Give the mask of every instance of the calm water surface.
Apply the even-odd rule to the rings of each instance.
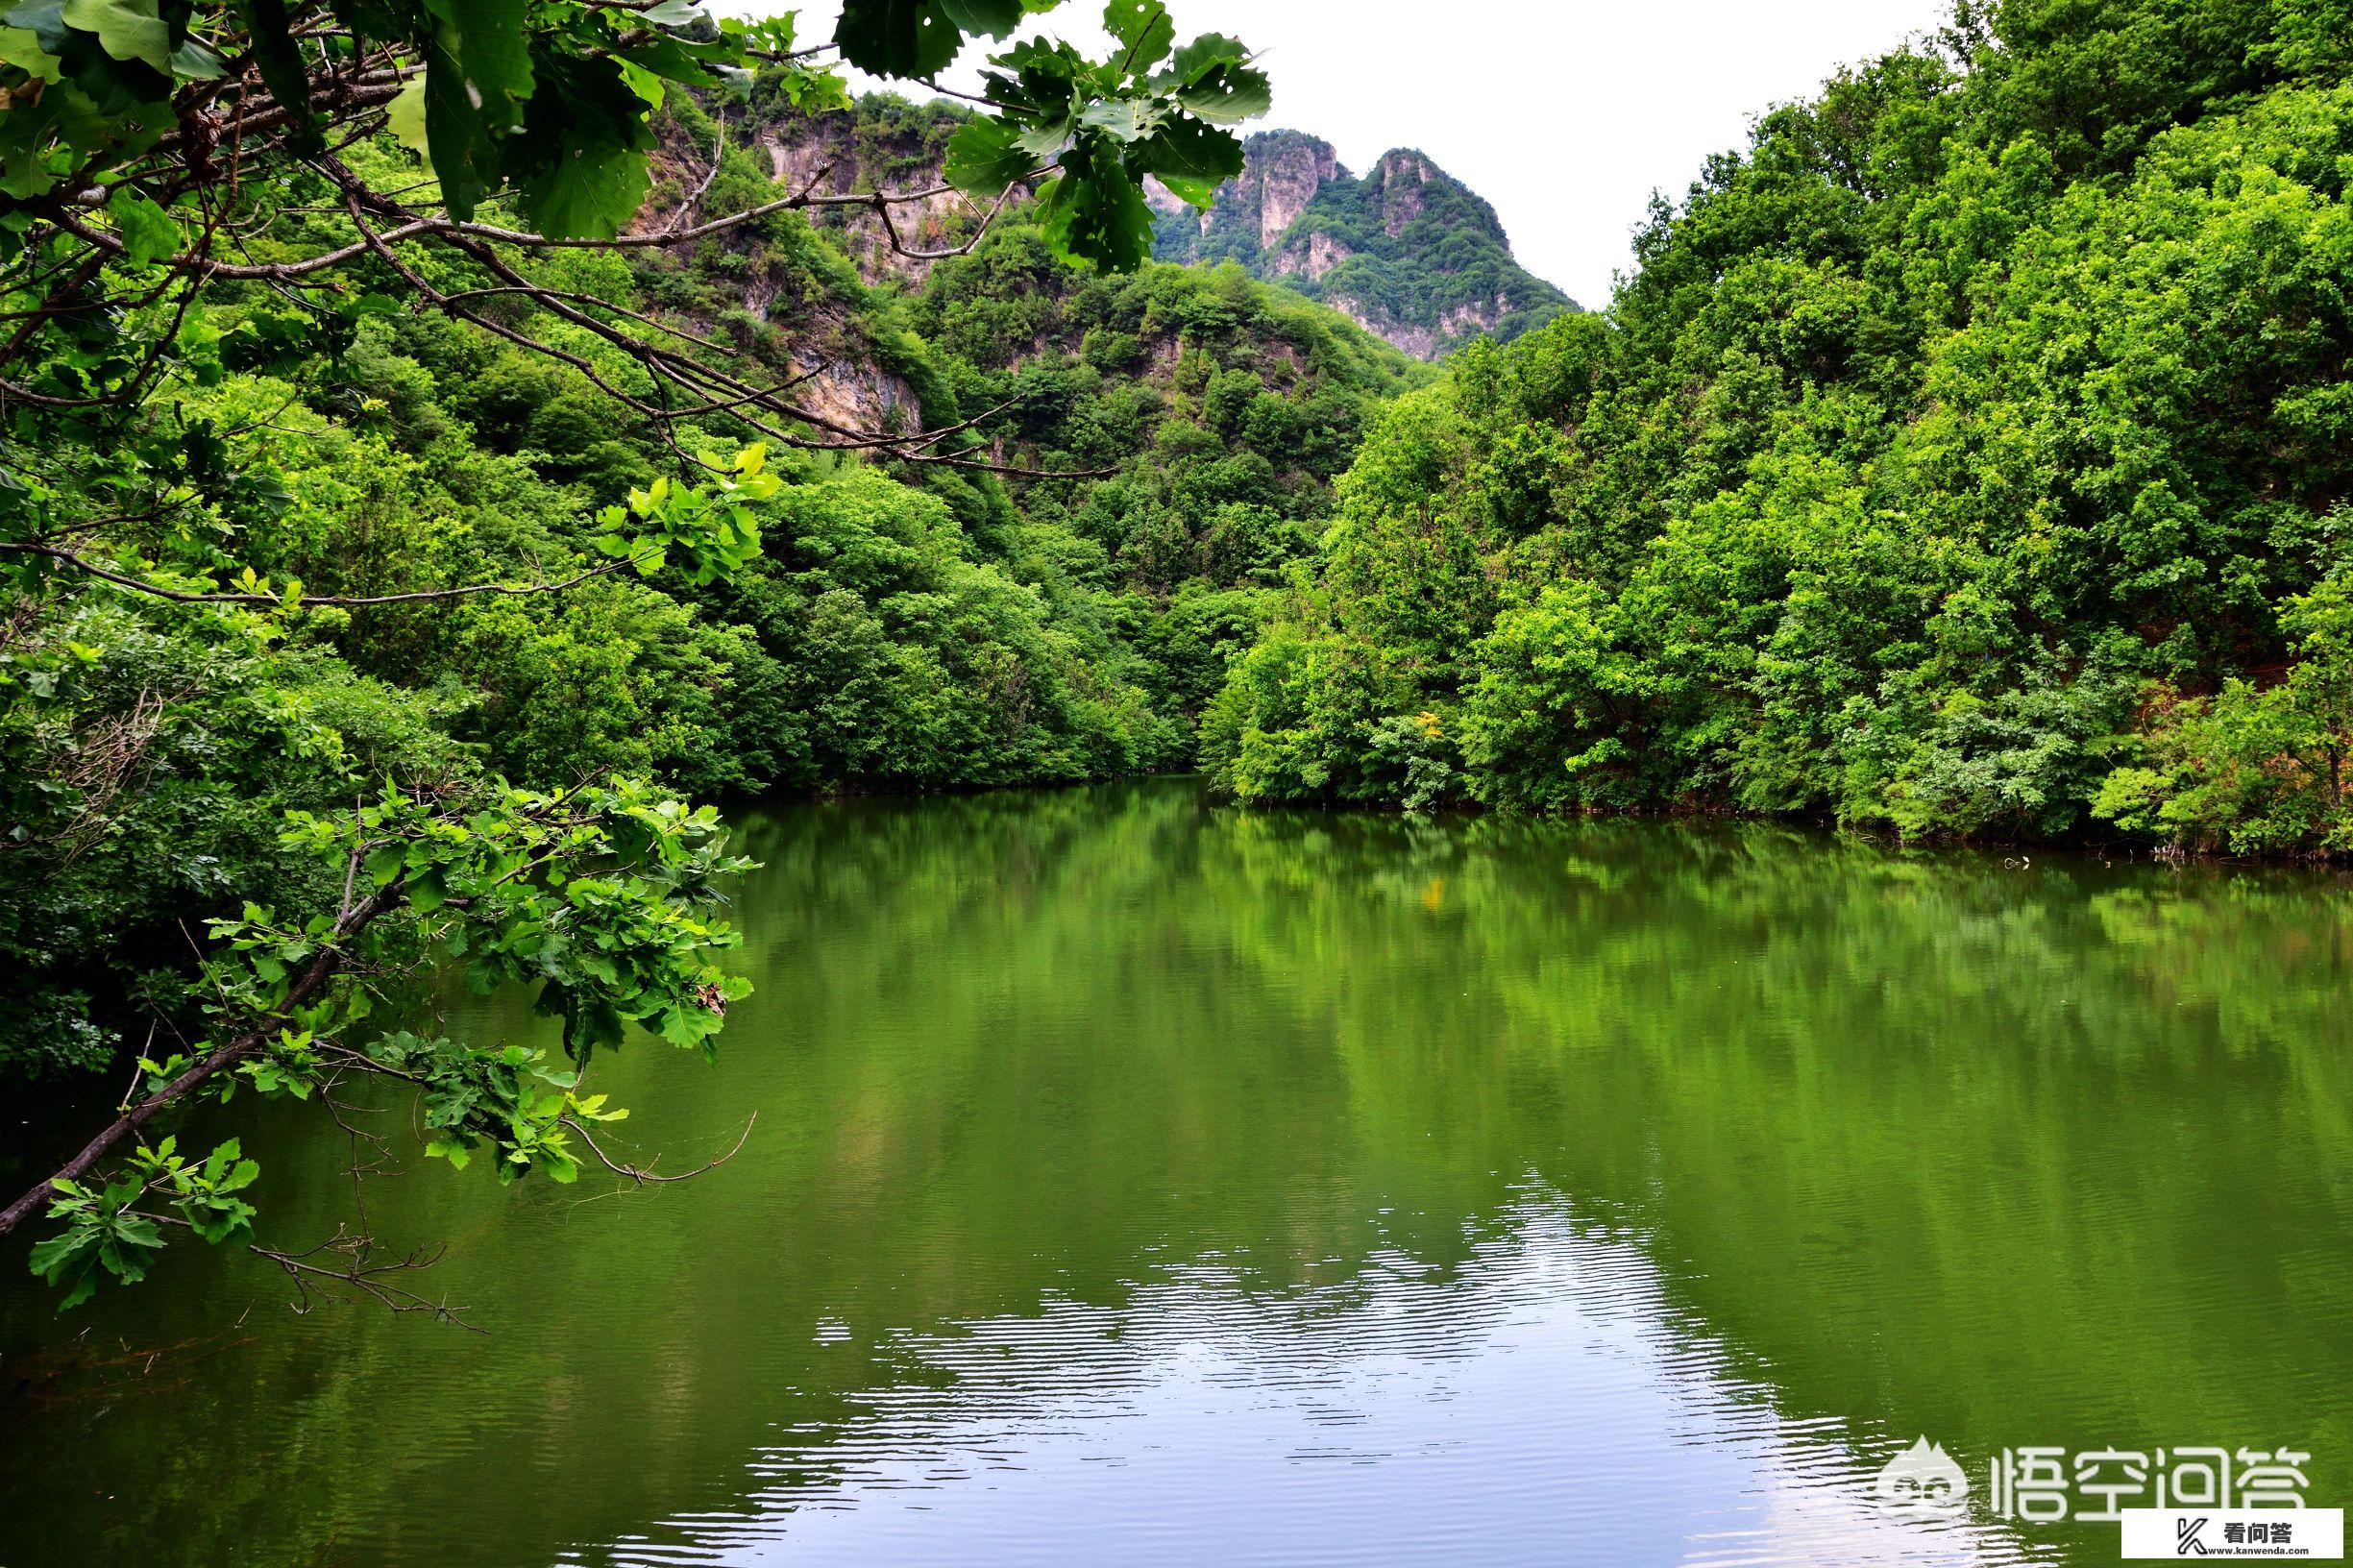
[[[365,1188],[380,1235],[451,1246],[428,1280],[488,1335],[341,1305],[297,1316],[258,1264],[183,1252],[151,1284],[61,1320],[0,1254],[0,1564],[597,1564],[1105,1561],[1760,1563],[2114,1561],[2115,1524],[2016,1525],[1987,1506],[1987,1464],[2002,1448],[2307,1450],[2314,1505],[2353,1504],[2353,1020],[2345,1010],[2353,896],[2324,878],[1972,856],[1904,857],[1773,828],[1244,814],[1176,780],[1066,794],[793,807],[746,820],[745,965],[760,988],[730,1023],[718,1067],[642,1041],[601,1068],[632,1153],[682,1166],[724,1149],[758,1111],[739,1158],[692,1184],[625,1194],[422,1168]],[[270,1113],[246,1140],[265,1160],[264,1236],[282,1245],[323,1238],[353,1210],[342,1139],[313,1115]],[[1924,1433],[1968,1467],[1968,1511],[1911,1521],[1874,1500],[1880,1465]],[[463,1001],[452,1022],[481,1035],[540,1039],[525,1007]]]

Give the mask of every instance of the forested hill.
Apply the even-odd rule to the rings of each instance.
[[[1637,237],[1638,268],[1601,313],[1565,316],[1504,348],[1476,343],[1451,357],[1446,382],[1393,404],[1340,484],[1340,518],[1283,620],[1238,666],[1203,733],[1215,775],[1246,798],[1821,813],[1907,838],[2100,836],[2157,846],[2278,852],[2353,849],[2353,13],[2341,0],[2014,0],[1962,7],[1943,36],[1842,72],[1814,100],[1776,110]]]
[[[1296,131],[1273,131],[1247,138],[1244,173],[1219,187],[1213,208],[1202,213],[1163,189],[1154,192],[1156,257],[1176,262],[1235,260],[1259,278],[1279,281],[1328,304],[1418,358],[1433,359],[1483,333],[1506,342],[1576,306],[1560,289],[1531,274],[1513,258],[1507,235],[1491,206],[1416,150],[1393,148],[1362,178],[1338,163],[1332,144]]]
[[[608,390],[646,385],[638,359],[568,321],[509,307],[485,331],[385,303],[324,320],[256,283],[223,283],[188,310],[188,329],[225,347],[158,400],[163,429],[252,479],[171,503],[202,527],[124,525],[117,560],[181,591],[242,571],[316,601],[424,593],[420,601],[283,613],[122,591],[17,593],[1,645],[0,1077],[102,1065],[148,1006],[184,1019],[198,999],[176,992],[181,922],[264,900],[291,919],[332,905],[337,886],[279,837],[287,810],[333,811],[382,781],[496,776],[545,784],[616,772],[711,796],[1066,782],[1186,765],[1196,715],[1326,527],[1336,478],[1384,401],[1434,374],[1330,310],[1224,266],[1099,273],[1057,256],[1026,204],[1007,212],[973,254],[895,268],[869,207],[776,211],[684,246],[528,257],[520,275],[748,365],[788,393],[817,440],[766,450],[757,555],[716,576],[670,551],[616,575],[598,543],[632,506],[659,515],[689,453],[725,456],[760,435],[724,408],[664,427]],[[771,74],[743,105],[674,95],[653,121],[652,190],[631,224],[649,235],[787,199],[815,174],[841,189],[921,188],[936,179],[940,139],[965,117],[876,99],[856,111],[798,116]],[[20,445],[0,471],[0,502],[88,535],[96,504],[64,488],[28,488]],[[911,251],[973,237],[970,203],[916,203],[898,217]],[[409,156],[382,137],[350,152],[362,179],[414,181]],[[419,256],[417,278],[444,291],[491,282],[470,259]],[[567,579],[564,593],[431,595],[463,583]],[[897,451],[859,432],[954,431]],[[556,355],[525,347],[534,330],[558,339]]]

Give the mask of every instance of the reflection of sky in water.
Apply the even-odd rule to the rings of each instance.
[[[1556,1201],[1516,1204],[1504,1238],[1480,1244],[1459,1273],[1444,1279],[1391,1252],[1344,1284],[1277,1296],[1248,1296],[1214,1258],[1166,1269],[1117,1309],[1050,1299],[1038,1315],[973,1322],[955,1335],[883,1335],[884,1361],[899,1375],[849,1424],[788,1433],[754,1458],[744,1507],[672,1519],[661,1529],[568,1560],[639,1564],[905,1561],[1352,1562],[1471,1560],[1486,1562],[1973,1564],[2037,1560],[2016,1538],[1982,1522],[1920,1523],[1890,1516],[1869,1495],[1876,1465],[1910,1434],[1862,1433],[1868,1459],[1852,1453],[1844,1424],[1782,1420],[1760,1388],[1730,1374],[1720,1346],[1682,1331],[1638,1246],[1576,1221]],[[863,1337],[861,1325],[827,1323],[822,1338]]]

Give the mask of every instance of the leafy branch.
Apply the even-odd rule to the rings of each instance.
[[[108,1156],[162,1114],[202,1098],[227,1099],[237,1090],[307,1100],[352,1073],[398,1081],[420,1095],[429,1155],[461,1168],[486,1149],[502,1182],[538,1172],[561,1184],[577,1180],[581,1155],[636,1181],[665,1179],[613,1162],[586,1130],[627,1115],[583,1085],[594,1052],[618,1046],[630,1025],[711,1055],[728,1005],[750,989],[713,961],[739,938],[716,914],[719,882],[748,864],[726,854],[717,816],[628,781],[546,794],[501,785],[405,791],[391,787],[346,818],[292,813],[283,842],[340,868],[349,891],[337,911],[290,925],[250,903],[239,918],[213,921],[203,978],[212,997],[210,1038],[161,1060],[142,1059],[139,1085],[115,1117],[46,1179],[0,1212],[0,1236],[43,1211],[63,1228],[36,1247],[34,1268],[78,1305],[105,1279],[141,1280],[174,1226],[213,1244],[250,1241],[254,1210],[241,1195],[258,1172],[233,1139],[194,1161],[169,1136],[98,1175]],[[519,1045],[480,1046],[402,1031],[355,1042],[379,985],[416,973],[435,956],[460,961],[476,986],[536,985],[538,1010],[563,1022],[563,1056]],[[293,1254],[257,1249],[291,1273],[370,1288],[364,1255],[338,1271]]]
[[[780,483],[766,471],[766,450],[754,445],[739,453],[732,470],[705,486],[675,485],[662,478],[601,512],[590,546],[611,558],[556,580],[523,583],[483,583],[378,595],[308,595],[298,579],[279,590],[248,569],[240,576],[241,592],[184,589],[118,571],[50,540],[0,541],[0,552],[54,562],[106,582],[172,602],[237,605],[289,612],[306,607],[366,608],[453,600],[483,595],[525,596],[560,593],[628,567],[649,577],[667,568],[674,555],[693,582],[708,582],[741,568],[758,553],[760,537],[749,504],[773,495]]]
[[[1147,176],[1199,204],[1242,165],[1240,142],[1222,126],[1265,109],[1266,84],[1238,41],[1210,34],[1181,48],[1158,0],[1112,0],[1103,16],[1122,47],[1116,61],[1092,63],[1066,45],[1025,41],[994,59],[984,116],[960,131],[949,150],[947,186],[905,193],[821,191],[825,171],[782,196],[687,223],[724,153],[714,139],[711,170],[668,224],[631,229],[650,189],[654,115],[672,90],[740,93],[763,61],[797,105],[820,110],[847,102],[840,79],[795,46],[790,15],[755,23],[715,17],[693,1],[314,0],[289,8],[112,0],[103,11],[73,0],[19,0],[0,16],[0,292],[60,278],[0,349],[0,369],[29,359],[40,373],[0,379],[0,407],[8,398],[56,411],[134,404],[147,390],[178,323],[152,334],[136,376],[115,375],[112,359],[58,365],[44,343],[68,325],[85,331],[108,307],[90,286],[108,270],[157,278],[155,298],[177,285],[182,316],[204,285],[231,282],[332,293],[337,273],[373,267],[400,278],[416,301],[576,369],[640,417],[663,426],[730,410],[771,440],[832,450],[872,450],[904,461],[1005,470],[937,447],[953,429],[900,434],[849,430],[803,405],[595,313],[516,265],[516,254],[574,247],[624,251],[686,247],[783,212],[838,206],[871,208],[900,254],[934,260],[968,250],[1017,196],[1035,190],[1053,241],[1071,257],[1126,269],[1148,254]],[[849,65],[927,80],[974,34],[1003,39],[1036,5],[1019,0],[849,0],[831,47]],[[632,396],[581,355],[472,306],[481,290],[441,287],[438,253],[480,269],[551,317],[616,347],[683,400]],[[220,247],[273,221],[268,192],[323,180],[346,222],[286,255],[232,258]],[[911,248],[894,209],[954,189],[975,199],[981,222],[960,246]],[[381,134],[409,146],[429,175],[429,196],[409,201],[364,179],[346,152]],[[520,228],[483,216],[502,203],[527,220]]]

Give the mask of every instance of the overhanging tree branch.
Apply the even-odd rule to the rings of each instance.
[[[124,1109],[52,1174],[0,1212],[0,1236],[8,1235],[50,1201],[60,1180],[78,1181],[89,1174],[117,1144],[223,1071],[253,1056],[285,1025],[283,1016],[273,1016],[239,1032],[184,1069],[163,1087]],[[375,893],[337,918],[331,936],[290,987],[284,1006],[289,1011],[310,998],[342,968],[346,955],[343,944],[402,901],[405,886],[397,882]]]
[[[294,605],[359,608],[451,600],[486,595],[520,596],[560,593],[630,565],[638,564],[644,557],[630,556],[604,562],[558,581],[525,584],[489,583],[375,596],[301,595],[291,601]],[[287,607],[289,600],[284,597],[255,593],[186,591],[172,588],[110,569],[73,551],[43,543],[0,541],[0,552],[26,554],[54,560],[112,584],[173,602],[236,604],[263,607]]]

